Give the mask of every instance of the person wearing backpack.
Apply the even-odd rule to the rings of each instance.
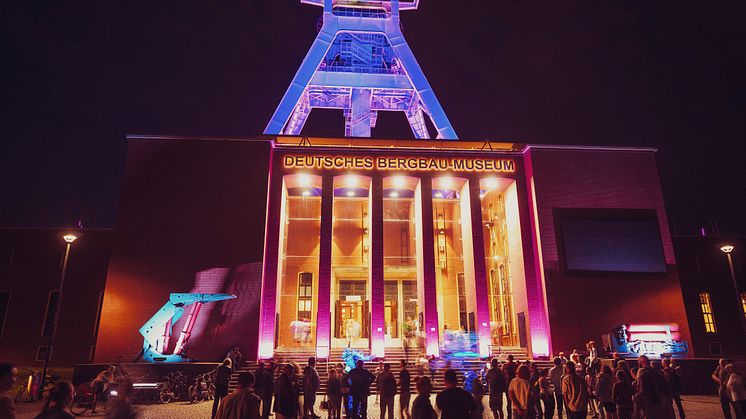
[[[678,372],[671,364],[671,358],[664,358],[662,361],[662,366],[665,377],[671,388],[673,400],[678,408],[679,416],[680,419],[685,418],[685,415],[681,398],[681,394],[683,383]]]

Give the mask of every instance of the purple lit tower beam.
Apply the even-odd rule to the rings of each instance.
[[[350,137],[370,137],[379,111],[404,111],[415,137],[419,139],[430,139],[425,120],[426,115],[437,129],[437,139],[457,139],[457,135],[401,32],[399,10],[417,9],[419,0],[400,1],[330,0],[300,0],[304,3],[323,6],[323,23],[316,38],[266,128],[264,134],[285,135],[299,135],[312,108],[343,109],[345,121],[345,136]]]

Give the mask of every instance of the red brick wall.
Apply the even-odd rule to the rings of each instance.
[[[96,362],[131,361],[142,347],[143,339],[137,331],[168,299],[171,292],[236,292],[239,299],[205,305],[188,351],[190,356],[203,360],[220,360],[231,345],[240,345],[248,358],[256,355],[257,321],[258,315],[270,145],[267,141],[175,140],[131,139],[129,144],[115,237],[106,285]],[[176,338],[180,330],[178,323],[174,328]]]
[[[621,151],[530,148],[536,195],[536,202],[554,352],[585,348],[583,343],[592,338],[600,343],[601,334],[609,333],[611,328],[620,323],[653,322],[676,322],[682,329],[682,338],[690,341],[688,325],[675,266],[675,260],[653,151]],[[569,277],[561,270],[558,254],[553,212],[554,208],[598,208],[653,209],[657,212],[668,273],[663,278],[649,279],[607,276],[591,277]]]

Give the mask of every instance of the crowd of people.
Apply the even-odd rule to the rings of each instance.
[[[640,356],[635,367],[615,354],[611,361],[604,364],[592,350],[585,356],[573,351],[568,358],[562,353],[555,357],[551,368],[540,368],[530,361],[516,362],[510,354],[504,363],[493,358],[484,373],[465,378],[468,391],[459,386],[458,372],[448,367],[443,374],[444,390],[437,394],[434,406],[431,400],[434,375],[420,374],[414,379],[417,395],[412,402],[410,386],[413,379],[406,360],[401,360],[398,375],[393,372],[390,364],[382,362],[373,374],[367,370],[362,359],[348,372],[341,363],[329,369],[321,407],[326,410],[328,419],[368,419],[368,403],[372,385],[376,388],[381,419],[399,417],[403,419],[461,419],[482,418],[484,414],[484,397],[489,396],[487,405],[495,419],[537,419],[566,418],[640,419],[683,419],[685,414],[680,397],[683,385],[680,370],[674,359],[651,360],[645,355]],[[226,358],[215,374],[216,395],[212,412],[212,418],[225,419],[243,418],[320,419],[314,408],[322,385],[314,357],[310,357],[304,369],[294,362],[278,366],[274,361],[259,363],[255,372],[244,371],[238,374],[238,388],[228,395],[228,386],[232,371],[232,358]],[[742,376],[734,365],[722,359],[711,377],[717,383],[724,419],[743,418],[746,411],[746,394]],[[46,396],[37,419],[72,418],[69,408],[75,393],[71,382],[56,382]],[[132,405],[132,384],[121,379],[118,383],[118,396],[107,403],[106,418],[136,419],[138,413]],[[0,418],[15,418],[13,400],[6,394],[17,380],[17,369],[10,364],[0,364]],[[117,371],[110,368],[97,375],[92,384],[104,386],[115,378]],[[400,403],[395,406],[396,394]]]

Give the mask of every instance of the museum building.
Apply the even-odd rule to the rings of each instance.
[[[690,339],[657,172],[654,149],[574,146],[546,146],[490,142],[312,138],[277,136],[251,140],[130,137],[119,216],[104,297],[96,361],[110,361],[143,345],[138,330],[173,292],[230,293],[238,298],[205,305],[190,332],[189,356],[212,360],[236,344],[248,355],[266,359],[283,350],[305,351],[326,358],[334,348],[354,347],[384,357],[387,348],[400,348],[413,336],[426,354],[440,355],[451,334],[471,335],[481,357],[510,348],[523,348],[535,358],[581,347],[589,338],[598,340],[619,324],[672,324],[677,341]],[[168,326],[181,331],[184,319]]]

